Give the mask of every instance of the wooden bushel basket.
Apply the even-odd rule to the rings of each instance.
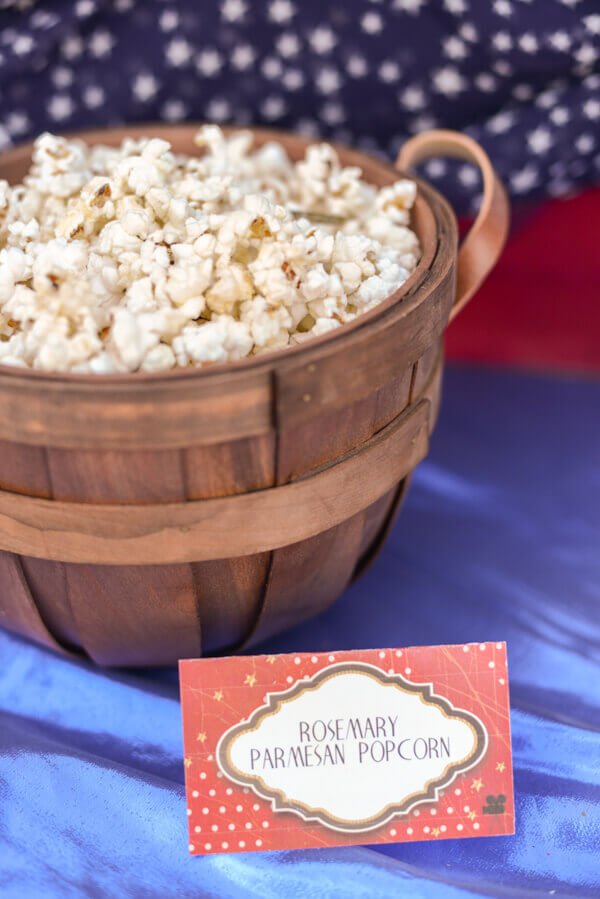
[[[334,332],[289,349],[226,365],[164,373],[97,376],[46,373],[0,366],[0,625],[60,652],[88,656],[100,665],[165,665],[206,652],[234,651],[315,614],[330,605],[379,550],[402,499],[409,476],[426,452],[440,401],[444,329],[493,267],[505,242],[509,217],[507,198],[483,150],[468,137],[437,130],[409,140],[396,162],[401,171],[431,156],[455,156],[477,164],[483,176],[483,208],[458,252],[457,222],[445,199],[420,179],[412,223],[424,250],[418,268],[404,286],[373,310]],[[85,141],[118,144],[126,134],[164,136],[178,152],[194,153],[195,125],[138,127],[80,134]],[[362,154],[338,147],[342,163],[361,166],[365,179],[381,187],[397,179],[399,170]],[[0,177],[15,182],[25,174],[32,153],[29,145],[0,156]],[[256,130],[256,145],[274,138],[282,142],[293,159],[302,156],[309,141],[297,136]]]

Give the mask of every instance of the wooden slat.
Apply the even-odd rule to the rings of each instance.
[[[19,371],[0,366],[0,439],[13,440],[35,445],[83,449],[138,449],[142,450],[176,448],[218,442],[266,432],[271,427],[270,373],[265,369],[247,371],[243,377],[208,373],[204,370],[168,372],[168,376],[96,376],[41,375],[38,371]]]
[[[379,522],[378,526],[370,541],[366,539],[366,527],[361,546],[359,558],[353,576],[353,580],[358,579],[373,563],[383,548],[403,502],[411,480],[411,475],[407,475],[399,484],[393,493],[383,516],[378,516]],[[373,518],[371,523],[374,527],[375,522]]]
[[[118,664],[141,665],[175,663],[181,648],[197,656],[201,650],[201,629],[193,573],[190,565],[91,565],[65,564],[65,573],[68,598],[80,643],[93,660],[102,665]],[[133,512],[145,503],[161,504],[186,499],[181,454],[177,451],[69,451],[51,448],[48,452],[48,467],[54,500],[73,506],[76,500],[85,499],[90,519],[104,503],[120,503]],[[153,561],[160,560],[160,554],[155,554]]]
[[[351,579],[364,527],[364,513],[360,512],[343,523],[308,540],[276,550],[273,554],[271,569],[261,613],[245,645],[253,645],[270,636],[310,618],[323,611],[337,599]]]
[[[66,570],[66,565],[61,562],[36,558],[29,556],[19,556],[22,569],[37,607],[42,618],[50,631],[62,645],[81,649],[81,642],[69,600]]]
[[[192,565],[201,617],[204,651],[222,650],[240,642],[251,627],[259,613],[264,593],[270,558],[270,551],[235,558],[198,562]],[[183,452],[187,500],[193,500],[230,496],[271,487],[274,483],[275,451],[275,433],[271,432],[265,435],[216,445],[190,448]]]
[[[127,665],[134,666],[175,664],[180,657],[196,657],[201,655],[201,629],[190,566],[186,565],[148,565],[142,568],[131,566],[71,565],[66,566],[71,602],[82,644],[89,656],[97,663],[103,665]]]
[[[260,612],[272,553],[266,552],[237,558],[196,563],[192,565],[195,579],[201,617],[203,638],[203,651],[210,652],[232,649],[244,639]]]
[[[407,404],[411,379],[409,369],[399,377],[364,399],[281,432],[279,440],[277,470],[278,483],[283,484],[323,464],[339,457],[368,440],[372,435],[385,426],[404,410]]]
[[[274,485],[275,432],[271,431],[266,434],[240,440],[206,446],[188,448],[183,453],[184,473],[187,499],[192,500],[228,496],[266,488]]]
[[[68,450],[52,448],[48,450],[48,462],[54,498],[69,502],[85,501],[91,503],[143,504],[147,502],[173,502],[184,498],[180,452],[176,450],[132,451],[112,451]]]
[[[422,395],[429,397],[430,403],[429,433],[432,434],[438,419],[442,400],[443,368],[443,346],[441,346],[437,364],[433,371],[429,382]]]
[[[19,558],[12,553],[0,552],[0,625],[13,632],[33,640],[47,647],[63,654],[69,654],[66,649],[55,639],[48,629],[39,612],[23,573]]]
[[[396,489],[371,506],[366,515],[365,528],[359,554],[359,559],[352,579],[360,577],[373,563],[381,551],[397,517],[409,486],[412,472],[400,482]],[[418,402],[423,395],[430,400],[429,433],[433,431],[439,411],[441,394],[441,383],[443,372],[443,340],[432,346],[414,366],[411,388],[411,402]]]
[[[46,498],[51,497],[47,467],[45,449],[42,447],[2,440],[0,444],[0,489],[37,497]]]
[[[410,471],[427,454],[429,401],[425,400],[401,416],[360,448],[329,467],[284,486],[228,497],[191,502],[144,505],[95,505],[92,514],[88,504],[42,500],[0,492],[0,548],[46,558],[101,564],[153,564],[158,557],[165,563],[208,560],[263,552],[311,537],[340,523],[370,505]]]
[[[398,492],[399,487],[395,486],[367,509],[364,514],[364,522],[361,542],[358,553],[359,560],[370,548],[377,536],[386,518]]]
[[[373,419],[373,434],[387,426],[390,422],[404,411],[408,406],[410,386],[412,379],[412,370],[408,368],[400,376],[378,390],[373,397],[374,414]]]
[[[416,402],[426,391],[438,366],[441,366],[441,362],[443,355],[443,340],[438,340],[431,345],[417,362],[413,386],[411,401]]]
[[[57,641],[61,644],[77,647],[79,643],[68,599],[64,566],[61,562],[22,557],[20,561],[22,575],[25,579],[31,599],[38,611],[32,620],[39,618]],[[0,444],[0,487],[5,490],[41,498],[52,498],[46,448],[3,440]]]

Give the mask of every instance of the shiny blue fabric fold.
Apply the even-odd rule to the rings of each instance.
[[[5,899],[28,897],[275,897],[453,897],[468,896],[600,896],[600,407],[600,383],[453,368],[447,375],[443,412],[428,460],[419,468],[405,506],[376,565],[325,615],[265,644],[264,650],[278,651],[503,640],[508,642],[517,819],[517,836],[342,849],[188,858],[177,674],[173,671],[108,672],[61,658],[0,631],[0,895]]]

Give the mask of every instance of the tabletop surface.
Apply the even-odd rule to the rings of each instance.
[[[442,415],[427,460],[419,467],[403,510],[377,563],[328,612],[259,648],[271,652],[507,640],[508,645],[517,821],[516,836],[328,850],[188,858],[178,688],[176,670],[102,671],[89,664],[65,660],[0,631],[0,893],[6,899],[17,897],[278,897],[282,895],[336,897],[581,896],[600,896],[600,382],[518,374],[464,367],[447,372]]]

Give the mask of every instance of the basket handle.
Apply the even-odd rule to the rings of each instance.
[[[509,202],[503,185],[493,168],[488,156],[480,145],[470,137],[450,130],[431,130],[413,137],[404,144],[396,160],[396,168],[406,170],[429,158],[441,156],[463,159],[476,165],[480,170],[483,181],[483,199],[479,213],[459,249],[457,261],[457,279],[456,298],[450,314],[451,322],[481,285],[498,260],[506,240],[510,221],[510,211]]]

